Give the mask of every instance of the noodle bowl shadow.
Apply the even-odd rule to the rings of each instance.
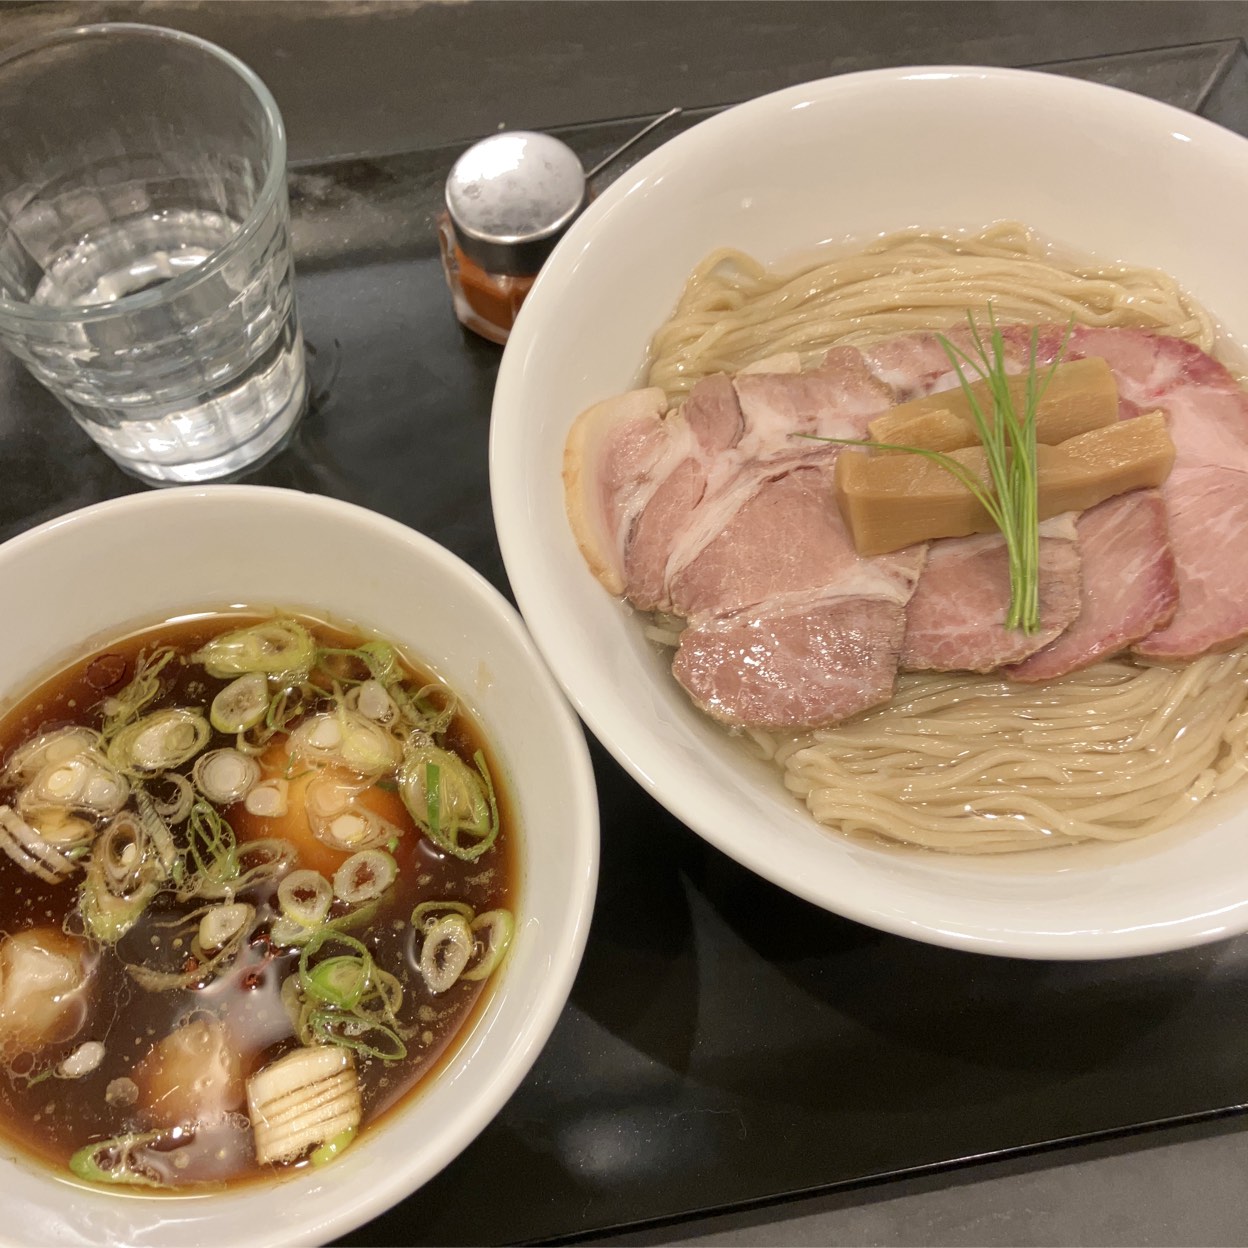
[[[491,478],[496,521],[508,576],[536,643],[589,727],[640,784],[684,823],[741,863],[797,895],[867,925],[936,944],[1007,956],[1087,960],[1137,955],[1213,941],[1248,929],[1248,865],[1242,855],[1248,796],[1230,794],[1175,828],[1135,844],[1014,853],[990,862],[933,853],[884,851],[822,830],[786,792],[774,772],[693,707],[630,609],[604,591],[585,566],[564,514],[560,467],[565,436],[575,416],[592,404],[640,384],[648,340],[672,312],[688,274],[713,248],[737,247],[767,264],[788,264],[823,242],[859,244],[902,229],[967,230],[1018,219],[1063,250],[1165,270],[1220,320],[1232,349],[1248,357],[1248,291],[1228,257],[1240,254],[1248,208],[1248,142],[1198,117],[1113,88],[1026,71],[962,67],[876,70],[798,86],[732,109],[675,138],[628,171],[587,209],[548,261],[519,317],[501,366],[492,417]]]
[[[220,485],[141,494],[87,508],[42,525],[0,546],[0,570],[10,602],[29,605],[8,615],[0,678],[6,706],[64,664],[135,629],[181,615],[239,605],[298,611],[388,637],[449,685],[482,728],[510,798],[519,834],[514,942],[473,1023],[432,1076],[328,1166],[306,1168],[273,1183],[260,1180],[218,1192],[146,1196],[89,1189],[19,1156],[0,1162],[5,1208],[4,1242],[185,1247],[227,1244],[241,1248],[328,1241],[382,1213],[440,1171],[483,1129],[519,1085],[549,1036],[568,998],[584,947],[597,878],[598,824],[596,792],[584,736],[510,605],[477,573],[428,538],[360,507],[290,490]],[[0,1156],[15,1152],[0,1140]]]

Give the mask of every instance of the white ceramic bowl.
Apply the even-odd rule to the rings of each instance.
[[[0,692],[9,699],[95,642],[188,610],[243,604],[299,608],[363,626],[397,642],[447,681],[481,723],[504,773],[522,832],[516,939],[487,1005],[448,1065],[400,1111],[369,1131],[334,1164],[287,1180],[206,1196],[136,1198],[73,1187],[22,1160],[0,1162],[4,1210],[0,1242],[59,1245],[259,1248],[263,1245],[320,1244],[378,1214],[420,1186],[462,1150],[501,1107],[533,1063],[566,1001],[584,946],[597,878],[598,807],[584,735],[509,604],[468,566],[421,534],[356,506],[293,491],[240,486],[206,486],[137,495],[74,512],[0,545],[0,581],[5,587],[4,645],[0,649]]]
[[[730,245],[775,262],[829,240],[839,243],[908,227],[961,228],[1018,218],[1061,246],[1168,270],[1217,315],[1241,349],[1248,334],[1248,289],[1241,263],[1248,247],[1248,142],[1199,118],[1118,90],[1044,74],[998,69],[936,67],[871,71],[798,86],[729,110],[680,135],[634,166],[592,204],[555,251],[527,300],[502,362],[493,409],[491,464],[495,516],[509,578],[534,639],[588,725],[637,780],[685,823],[738,861],[802,897],[867,924],[928,941],[999,954],[1053,958],[1096,958],[1145,953],[1209,940],[1248,928],[1248,871],[1242,798],[1165,835],[1119,850],[1050,851],[984,863],[929,854],[891,854],[848,843],[818,828],[783,791],[778,779],[693,708],[626,608],[606,594],[586,569],[563,517],[560,454],[570,421],[589,404],[637,385],[649,336],[669,314],[688,273],[710,249]]]

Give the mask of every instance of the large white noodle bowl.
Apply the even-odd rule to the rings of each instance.
[[[576,549],[563,512],[559,465],[566,431],[578,411],[637,383],[648,337],[669,314],[687,274],[711,248],[729,245],[774,262],[828,240],[863,239],[908,227],[957,228],[1017,218],[1061,246],[1168,271],[1222,320],[1231,348],[1243,354],[1248,327],[1248,289],[1240,272],[1248,213],[1248,142],[1208,122],[1147,99],[1092,84],[1022,70],[934,67],[870,71],[792,88],[727,111],[672,140],[632,168],[593,203],[553,255],[529,297],[504,356],[494,403],[491,454],[493,502],[507,572],[535,641],[587,724],[634,777],[688,826],[745,865],[804,898],[866,924],[927,941],[1003,955],[1045,958],[1102,958],[1148,953],[1212,940],[1248,929],[1248,790],[1202,810],[1179,827],[1134,845],[1045,851],[987,862],[922,853],[891,853],[846,841],[820,827],[783,790],[779,777],[693,708],[629,611],[596,583]]]

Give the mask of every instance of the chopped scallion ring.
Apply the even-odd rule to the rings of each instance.
[[[286,875],[278,886],[277,897],[283,915],[304,927],[315,927],[324,921],[332,904],[333,892],[331,885],[320,873],[309,869],[298,869]]]
[[[210,720],[214,728],[221,732],[233,734],[246,731],[264,721],[269,708],[269,691],[267,676],[260,672],[249,672],[239,677],[219,692],[214,698],[210,708]]]
[[[421,947],[419,964],[422,976],[430,992],[436,995],[448,990],[457,982],[472,956],[474,941],[469,924],[462,915],[451,913],[436,921],[427,932]]]
[[[231,748],[222,748],[200,755],[192,770],[192,780],[206,799],[220,805],[230,805],[245,798],[260,778],[261,770],[259,763],[252,757]]]
[[[484,942],[484,949],[476,964],[462,972],[462,978],[473,981],[487,979],[500,964],[508,949],[514,934],[514,919],[509,911],[500,909],[483,913],[471,923],[470,928],[478,945]]]
[[[374,900],[382,895],[393,883],[397,876],[397,865],[391,855],[379,849],[367,849],[356,853],[343,862],[335,873],[333,881],[334,894],[342,901],[353,906]]]

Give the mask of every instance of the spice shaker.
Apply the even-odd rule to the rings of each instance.
[[[595,176],[656,127],[682,111],[678,106],[654,118],[586,173],[576,152],[552,135],[529,131],[501,131],[474,144],[456,160],[445,185],[445,210],[438,218],[438,234],[443,264],[457,319],[467,328],[496,343],[505,344],[521,305],[545,260],[586,203],[589,183]]]
[[[444,267],[458,319],[469,329],[494,342],[505,343],[520,307],[545,259],[582,208],[586,194],[586,174],[577,155],[558,138],[537,132],[517,131],[496,133],[471,147],[455,163],[446,184],[446,212],[439,218],[439,236]]]

